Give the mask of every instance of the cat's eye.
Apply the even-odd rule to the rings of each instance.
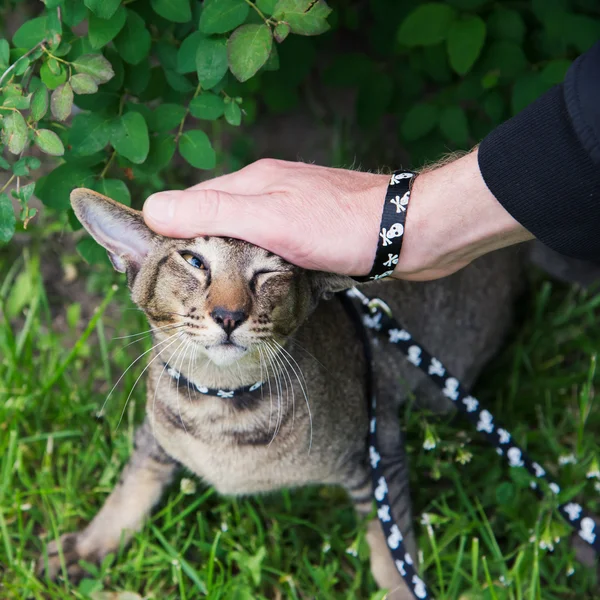
[[[253,292],[255,292],[258,284],[261,284],[272,276],[285,274],[289,272],[285,271],[281,271],[264,269],[255,272],[252,277],[250,281],[250,287]]]
[[[184,260],[185,260],[194,267],[201,270],[206,270],[207,266],[201,258],[194,254],[187,252],[182,252],[180,254]]]

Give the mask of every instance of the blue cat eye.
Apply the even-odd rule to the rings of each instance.
[[[197,256],[191,253],[187,252],[181,252],[181,257],[194,267],[201,270],[206,270],[207,268],[204,262]]]

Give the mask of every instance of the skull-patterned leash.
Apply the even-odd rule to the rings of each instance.
[[[425,584],[415,571],[412,558],[404,546],[402,533],[390,514],[391,506],[388,496],[388,485],[383,471],[377,440],[376,399],[371,360],[370,342],[364,328],[368,328],[387,338],[390,343],[398,347],[407,357],[408,361],[423,371],[473,424],[496,449],[497,453],[505,458],[510,467],[525,467],[533,477],[530,486],[540,498],[545,495],[538,483],[543,481],[554,496],[560,493],[560,487],[546,476],[546,470],[539,464],[531,460],[513,440],[511,433],[496,422],[491,412],[482,407],[481,402],[469,394],[459,381],[445,367],[442,362],[414,340],[409,332],[400,325],[385,302],[377,298],[369,298],[355,287],[338,294],[355,323],[360,324],[358,313],[351,299],[358,299],[363,312],[362,327],[358,327],[358,333],[363,343],[367,365],[367,396],[369,400],[369,457],[372,469],[373,491],[377,507],[377,515],[384,532],[391,555],[398,571],[415,597],[421,600],[431,598]],[[395,172],[391,177],[385,202],[380,231],[380,239],[373,268],[369,276],[358,278],[363,282],[390,276],[399,257],[411,184],[415,174],[411,172]],[[558,506],[558,511],[584,541],[600,555],[600,540],[595,522],[579,503],[569,502]],[[396,218],[400,235],[388,236]],[[390,210],[391,205],[396,206],[396,211]]]

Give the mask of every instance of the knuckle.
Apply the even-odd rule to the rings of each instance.
[[[202,192],[196,203],[196,213],[200,223],[205,222],[217,222],[222,213],[223,197],[223,192],[209,189]]]
[[[255,162],[256,168],[267,171],[276,169],[282,167],[284,162],[280,160],[271,158],[262,158]]]

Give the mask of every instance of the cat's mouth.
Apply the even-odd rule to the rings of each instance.
[[[246,353],[247,348],[228,339],[222,342],[205,346],[205,351],[211,360],[218,365],[225,366],[238,360]]]

